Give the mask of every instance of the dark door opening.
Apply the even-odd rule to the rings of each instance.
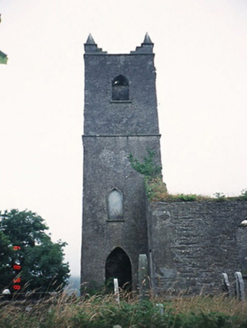
[[[111,252],[107,258],[106,262],[105,271],[106,284],[109,289],[109,290],[113,291],[113,278],[117,278],[118,280],[119,287],[125,290],[131,291],[132,278],[131,267],[131,265],[130,260],[128,256],[121,248],[117,247]]]

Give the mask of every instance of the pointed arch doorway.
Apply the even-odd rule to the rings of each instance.
[[[117,247],[110,253],[106,260],[105,270],[105,274],[106,284],[109,288],[109,289],[113,291],[113,278],[117,278],[118,279],[119,287],[125,290],[131,291],[132,281],[132,275],[131,264],[130,260],[128,256],[122,248],[118,247]]]

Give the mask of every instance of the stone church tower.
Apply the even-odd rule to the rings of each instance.
[[[155,83],[156,77],[154,62],[153,44],[150,38],[146,33],[144,41],[136,50],[126,54],[109,54],[98,47],[90,34],[85,45],[85,90],[83,147],[84,151],[83,164],[83,213],[82,236],[81,271],[81,283],[88,283],[99,287],[112,278],[118,278],[120,287],[127,285],[136,290],[137,284],[138,262],[139,254],[149,254],[146,214],[146,200],[143,177],[132,168],[128,159],[130,153],[141,162],[147,154],[147,148],[155,151],[157,165],[161,165],[160,154],[160,136],[159,132]]]

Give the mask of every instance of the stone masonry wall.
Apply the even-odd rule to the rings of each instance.
[[[155,162],[160,166],[160,138],[158,120],[156,93],[156,73],[154,62],[153,44],[147,34],[144,41],[140,47],[128,54],[108,54],[97,46],[90,34],[85,45],[85,52],[84,56],[85,64],[84,128],[83,143],[83,210],[82,233],[81,270],[81,283],[99,287],[103,286],[108,279],[118,278],[119,268],[125,263],[119,254],[113,261],[112,256],[117,248],[124,252],[130,263],[132,276],[132,289],[137,289],[138,263],[139,254],[146,254],[148,245],[147,236],[145,196],[143,177],[132,168],[128,158],[130,154],[140,161],[147,155],[147,149],[155,150]],[[111,215],[112,207],[118,215],[118,207],[116,211],[116,200],[110,201],[110,196],[114,191],[121,195],[120,207],[122,208],[120,218],[113,219]],[[120,90],[125,90],[125,97],[118,97]],[[109,256],[112,261],[109,271]]]
[[[227,201],[223,202],[211,201],[205,201],[201,202],[173,202],[153,203],[149,204],[148,224],[150,273],[152,286],[155,293],[165,292],[197,294],[201,292],[213,294],[221,292],[221,287],[222,279],[221,274],[224,272],[228,274],[230,283],[234,284],[234,272],[243,270],[240,255],[244,259],[243,250],[246,252],[247,248],[245,244],[238,245],[242,238],[246,243],[246,239],[242,237],[245,232],[239,230],[239,224],[247,218],[247,202],[241,201]]]

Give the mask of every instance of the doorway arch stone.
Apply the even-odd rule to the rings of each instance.
[[[119,287],[125,290],[131,290],[132,282],[132,274],[131,263],[129,258],[125,251],[121,248],[120,247],[116,247],[108,256],[106,260],[105,271],[105,275],[106,285],[113,290],[113,278],[117,278],[118,279]]]

